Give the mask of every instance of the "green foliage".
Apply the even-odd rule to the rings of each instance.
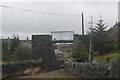
[[[55,44],[52,46],[56,49],[58,49],[58,48],[57,44]]]
[[[13,36],[13,39],[11,39],[10,49],[10,53],[13,53],[17,47],[18,47],[20,42],[19,37],[20,36],[15,36],[15,33]]]
[[[110,54],[99,56],[94,57],[93,60],[94,60],[101,63],[107,63],[111,64],[113,60],[119,57],[120,59],[120,54],[116,53],[111,53],[113,54]]]
[[[16,51],[15,51],[13,56],[15,60],[22,61],[26,60],[30,60],[31,58],[31,48],[27,47],[20,46],[16,48]]]
[[[3,41],[2,44],[2,60],[4,61],[8,60],[8,59],[10,55],[10,49],[9,49],[7,41]]]
[[[120,22],[118,22],[118,36],[117,34],[118,38],[117,45],[118,52],[120,52]]]
[[[101,19],[97,21],[99,22],[95,24],[98,26],[96,26],[96,30],[97,32],[101,32],[105,31],[106,27],[107,29],[106,23],[103,22],[105,21]]]
[[[2,59],[4,62],[17,61],[22,61],[26,60],[31,59],[31,48],[27,46],[20,46],[20,43],[19,36],[15,36],[14,34],[13,39],[9,39],[3,40],[2,45]]]
[[[117,45],[116,43],[117,52],[120,52],[120,40]]]
[[[88,61],[88,53],[86,49],[83,44],[82,44],[79,40],[75,45],[73,49],[73,53],[72,57],[78,62],[83,62]]]
[[[8,43],[6,42],[2,42],[2,49],[6,49],[7,51],[8,47]]]
[[[9,62],[14,61],[12,62],[20,61],[31,60],[31,48],[27,47],[19,46],[15,49],[17,50],[12,54],[11,55],[5,54],[3,58],[4,62]]]
[[[103,35],[99,35],[95,37],[94,41],[93,45],[94,43],[94,50],[99,51],[100,54],[103,54],[108,53],[112,51],[113,51],[113,46],[114,46],[112,38],[108,36],[105,34]],[[102,33],[101,32],[101,34],[102,34]]]
[[[96,51],[100,54],[105,54],[113,51],[114,44],[113,41],[112,37],[111,37],[106,33],[105,29],[107,28],[106,23],[104,23],[104,20],[100,19],[98,22],[98,24],[97,22],[95,28],[89,30],[92,30],[93,42],[93,47],[94,51]]]
[[[16,49],[19,45],[20,42],[18,34],[16,37],[14,33],[13,38],[14,39],[9,39],[9,38],[5,40],[2,41],[2,60],[5,61],[9,61],[10,58],[14,53]]]

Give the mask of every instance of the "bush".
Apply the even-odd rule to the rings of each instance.
[[[27,47],[20,46],[16,48],[16,52],[15,50],[13,57],[12,55],[13,59],[14,60],[22,61],[26,60],[30,60],[31,58],[31,48]]]
[[[76,45],[75,43],[73,49],[73,53],[72,57],[78,62],[83,62],[88,61],[88,53],[86,49],[82,43],[80,42],[82,41],[78,41],[77,43],[76,41]]]

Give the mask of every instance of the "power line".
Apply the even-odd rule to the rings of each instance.
[[[0,7],[9,8],[10,9],[14,9],[18,10],[31,12],[43,14],[55,15],[64,16],[76,16],[74,17],[79,16],[81,15],[71,15],[63,14],[55,13],[45,12],[41,12],[28,9],[24,9],[11,7],[3,5],[0,5]]]

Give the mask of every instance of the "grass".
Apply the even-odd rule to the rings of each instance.
[[[113,60],[119,57],[120,59],[120,54],[116,53],[112,53],[110,54],[99,56],[94,57],[93,60],[94,60],[101,63],[106,63],[111,64]]]

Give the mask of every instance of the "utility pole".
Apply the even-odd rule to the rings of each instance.
[[[93,21],[93,16],[91,16],[91,21],[89,22],[91,30],[89,31],[91,31],[90,36],[90,41],[89,54],[89,61],[92,61],[92,35],[93,31],[92,30],[94,22]]]
[[[84,17],[82,12],[82,35],[84,35]]]

